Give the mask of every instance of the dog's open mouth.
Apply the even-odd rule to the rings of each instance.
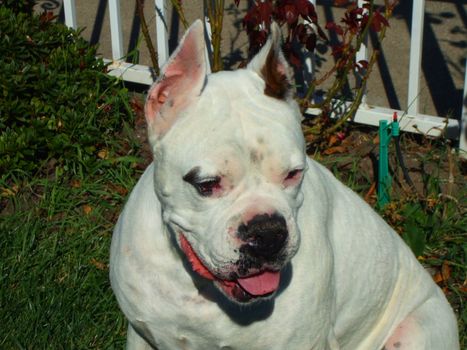
[[[248,276],[231,280],[225,280],[217,277],[203,264],[183,234],[180,234],[180,240],[181,248],[191,265],[193,270],[201,276],[207,279],[212,280],[223,290],[225,294],[234,300],[243,303],[252,301],[255,299],[267,297],[274,293],[278,289],[280,280],[280,272],[267,270]]]

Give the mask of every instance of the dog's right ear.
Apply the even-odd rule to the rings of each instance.
[[[293,74],[291,68],[287,62],[281,49],[282,40],[279,26],[273,21],[271,25],[269,38],[261,49],[253,58],[248,65],[247,68],[257,73],[265,82],[265,86],[264,93],[271,97],[283,100],[290,98],[292,94],[291,83]]]
[[[183,37],[179,45],[162,69],[160,76],[149,91],[145,107],[145,115],[148,126],[148,132],[151,141],[161,138],[170,128],[176,121],[181,111],[189,105],[191,101],[199,96],[205,82],[206,76],[205,45],[203,27],[201,20],[198,20],[192,24]]]

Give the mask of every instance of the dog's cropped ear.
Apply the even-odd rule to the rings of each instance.
[[[287,62],[281,49],[281,42],[282,44],[280,29],[274,21],[271,25],[271,29],[269,37],[267,41],[261,49],[253,58],[247,66],[247,68],[256,72],[265,82],[265,88],[264,93],[269,96],[280,99],[287,99],[291,94],[292,69]]]
[[[148,125],[148,129],[150,140],[161,138],[170,128],[175,122],[181,111],[189,105],[191,101],[200,95],[206,78],[205,45],[203,27],[201,20],[198,20],[192,24],[183,37],[179,45],[162,69],[160,76],[150,89],[145,106],[145,115]]]

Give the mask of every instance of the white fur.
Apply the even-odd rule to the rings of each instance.
[[[459,348],[455,317],[443,294],[400,238],[363,200],[337,180],[327,169],[306,157],[298,107],[293,101],[282,101],[264,95],[264,82],[256,69],[252,67],[235,72],[221,72],[209,76],[203,91],[186,109],[178,110],[176,119],[162,137],[152,137],[155,161],[147,169],[134,189],[116,226],[111,247],[111,284],[121,308],[130,322],[127,349],[279,349],[334,349],[363,350],[398,349],[454,350]],[[237,257],[235,231],[250,210],[259,213],[269,210],[280,212],[286,219],[290,238],[287,249],[291,261],[283,268],[280,289],[272,299],[249,305],[238,305],[229,300],[209,281],[195,274],[178,248],[178,231],[183,232],[206,266],[212,271],[224,272]],[[224,174],[229,187],[219,198],[201,198],[182,176],[197,166],[205,175]],[[283,187],[282,179],[289,169],[305,168],[303,180],[297,186]],[[260,67],[257,59],[253,65]]]

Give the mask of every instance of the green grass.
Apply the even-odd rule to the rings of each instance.
[[[137,172],[134,167],[140,160],[133,155],[138,146],[129,129],[134,122],[129,95],[121,81],[106,74],[106,63],[96,57],[97,48],[86,42],[78,32],[56,23],[47,15],[39,16],[21,13],[29,1],[3,1],[0,7],[0,61],[2,65],[2,75],[9,79],[0,79],[0,249],[0,349],[103,349],[123,347],[126,326],[110,288],[108,276],[108,257],[112,230],[126,195],[136,180]]]
[[[0,217],[0,229],[2,236],[0,243],[0,285],[0,323],[2,327],[0,334],[0,349],[34,349],[49,348],[58,349],[123,348],[126,322],[118,308],[110,287],[108,276],[108,264],[111,233],[125,196],[125,190],[133,186],[135,179],[134,171],[122,165],[102,178],[95,177],[80,181],[35,179],[20,184],[19,192],[10,199]]]

